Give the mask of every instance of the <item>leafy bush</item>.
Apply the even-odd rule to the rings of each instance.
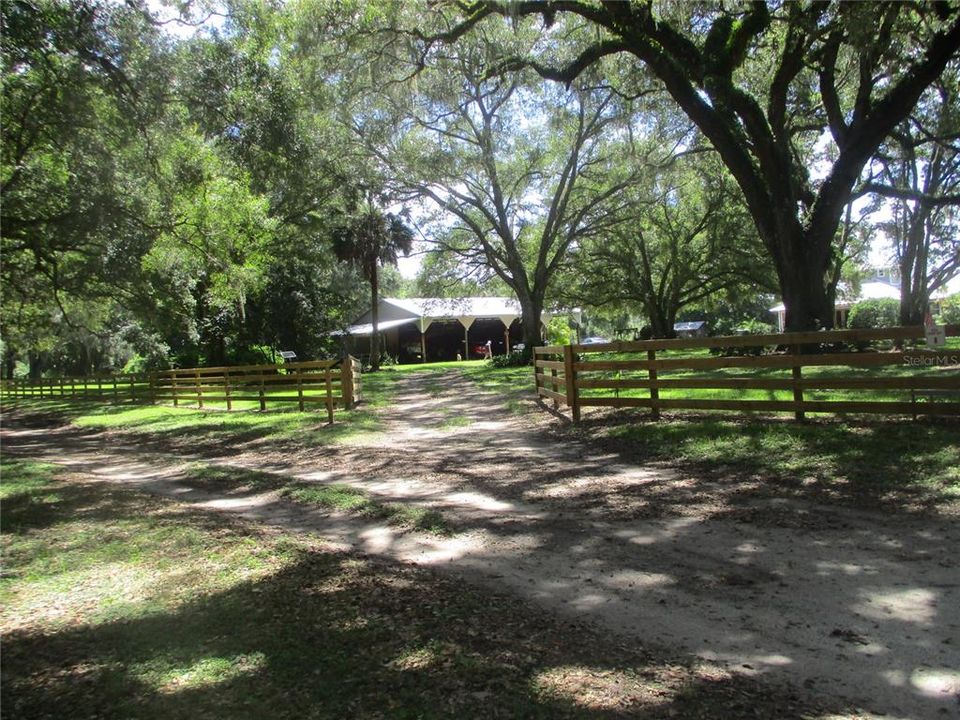
[[[565,345],[572,343],[572,331],[567,320],[563,317],[553,317],[547,327],[547,336],[550,344],[557,345]]]
[[[530,365],[532,353],[526,349],[521,351],[514,351],[506,354],[493,356],[489,361],[492,366],[497,368],[516,367]]]
[[[773,325],[751,318],[747,318],[737,321],[721,320],[716,323],[714,327],[718,336],[754,335],[774,334],[776,330]],[[744,346],[711,348],[710,353],[716,355],[762,355],[764,348],[761,344],[756,346]]]
[[[899,302],[891,297],[882,299],[864,300],[857,303],[851,308],[848,318],[848,327],[858,329],[896,327],[899,323]]]
[[[729,336],[747,334],[770,334],[776,332],[776,328],[772,325],[753,318],[743,318],[735,319],[726,317],[716,319],[711,325],[713,331],[711,334],[715,336]]]
[[[954,294],[941,302],[940,311],[937,317],[937,323],[944,325],[960,325],[960,294]]]

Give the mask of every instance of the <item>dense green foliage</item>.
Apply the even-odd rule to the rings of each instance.
[[[270,359],[282,348],[309,359],[339,353],[331,332],[351,324],[380,292],[400,293],[395,251],[364,258],[343,248],[365,213],[391,219],[406,207],[404,255],[416,237],[430,253],[410,294],[513,294],[522,306],[524,342],[541,343],[540,313],[559,307],[583,307],[594,333],[672,334],[675,321],[706,318],[713,327],[762,320],[779,289],[792,327],[822,321],[843,274],[856,274],[874,226],[889,236],[904,281],[900,320],[915,322],[929,297],[960,273],[957,238],[956,63],[960,26],[955,9],[870,3],[800,7],[603,6],[574,2],[552,15],[540,3],[509,9],[493,2],[423,7],[407,3],[307,0],[282,6],[239,0],[191,29],[141,1],[11,0],[2,4],[3,127],[0,172],[2,372],[63,374]],[[634,40],[654,31],[653,21],[670,36],[655,53]],[[901,71],[892,85],[877,80],[892,66]],[[853,218],[856,195],[873,197]]]
[[[879,328],[894,327],[898,325],[898,319],[899,303],[895,300],[887,298],[860,301],[852,306],[848,318],[848,327],[853,328]]]
[[[955,294],[943,300],[940,305],[940,312],[936,319],[941,324],[960,325],[960,294]]]

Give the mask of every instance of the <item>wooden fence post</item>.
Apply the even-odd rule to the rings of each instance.
[[[580,422],[580,416],[579,395],[577,386],[576,373],[574,368],[575,356],[572,349],[572,345],[565,345],[563,349],[564,351],[564,369],[566,392],[566,400],[572,411],[572,417],[574,422]]]
[[[118,401],[118,379],[116,375],[112,375],[113,393],[113,402],[115,405]]]
[[[332,365],[325,368],[325,378],[326,400],[328,415],[328,420],[331,425],[334,421],[334,412],[332,388]]]
[[[148,392],[148,396],[152,404],[157,404],[157,387],[156,389],[157,373],[150,373],[147,378],[149,383]]]
[[[200,378],[200,372],[199,368],[194,370],[195,388],[196,392],[198,409],[203,409],[203,403],[202,388]]]
[[[551,368],[550,372],[551,374],[551,378],[554,379],[558,377],[558,372],[556,368]],[[554,392],[558,392],[558,387],[556,383],[551,382],[550,390]],[[552,400],[554,409],[557,410],[559,407],[559,401],[555,398]]]
[[[300,412],[304,412],[305,408],[304,407],[303,391],[302,378],[302,374],[299,368],[296,370],[297,380],[298,406]]]
[[[540,384],[539,380],[538,375],[539,370],[537,366],[537,361],[538,357],[536,352],[536,348],[533,348],[532,358],[534,377],[534,389],[535,397],[539,400],[540,396],[539,392]]]
[[[341,366],[341,392],[343,396],[344,408],[348,410],[352,409],[354,404],[353,369],[353,360],[351,356],[347,355],[342,361]]]
[[[259,393],[259,399],[260,411],[263,412],[266,410],[265,392],[264,383],[264,376],[262,371],[260,372]]]
[[[651,414],[654,419],[659,419],[661,416],[660,412],[659,397],[658,372],[655,366],[656,358],[656,350],[651,348],[648,352],[648,361],[650,364],[648,367],[648,378],[650,382]]]
[[[228,412],[232,410],[232,406],[231,391],[229,377],[229,370],[224,370],[224,385],[227,408]]]
[[[803,389],[801,384],[802,376],[802,357],[800,345],[792,345],[794,364],[792,368],[793,388],[793,393],[794,401],[797,405],[795,412],[795,419],[802,422],[805,418],[805,414],[802,409],[803,397]]]
[[[177,375],[177,371],[173,370],[171,376],[171,391],[173,399],[173,403],[174,407],[178,407],[178,398]]]

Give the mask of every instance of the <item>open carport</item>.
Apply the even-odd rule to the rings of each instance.
[[[378,329],[382,336],[385,351],[403,363],[443,361],[482,358],[488,342],[493,355],[508,353],[521,338],[520,304],[514,299],[505,297],[466,297],[462,298],[383,298],[378,305]],[[368,355],[373,328],[371,312],[367,312],[344,331],[346,351],[359,356]],[[548,322],[552,314],[544,312],[540,323]]]

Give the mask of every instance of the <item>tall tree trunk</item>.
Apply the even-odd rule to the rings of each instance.
[[[6,379],[12,379],[14,375],[16,364],[16,352],[8,349],[4,354],[3,363],[3,377]]]
[[[927,243],[929,242],[927,224],[931,212],[929,208],[919,207],[913,212],[905,209],[905,217],[902,225],[898,224],[898,229],[905,234],[903,239],[898,243],[901,249],[899,266],[901,295],[899,313],[899,323],[904,326],[922,325],[928,304],[927,259]]]
[[[834,323],[834,309],[829,288],[830,252],[833,236],[840,221],[830,227],[802,228],[793,217],[788,217],[779,222],[779,238],[763,237],[772,253],[784,304],[786,308],[785,329],[789,333],[833,328]]]
[[[34,381],[40,379],[43,367],[43,359],[40,353],[31,352],[28,356],[29,372],[29,379]]]
[[[380,368],[380,353],[378,313],[379,295],[379,280],[377,263],[374,261],[369,269],[369,273],[371,290],[371,315],[372,329],[370,345],[372,371],[377,372]]]
[[[543,307],[543,298],[534,294],[518,293],[521,307],[521,317],[523,341],[529,353],[535,347],[543,345],[543,338],[541,328],[541,318]]]
[[[650,322],[651,337],[656,338],[668,338],[672,336],[672,324],[669,320],[667,311],[656,302],[650,302],[648,305],[648,315]]]

